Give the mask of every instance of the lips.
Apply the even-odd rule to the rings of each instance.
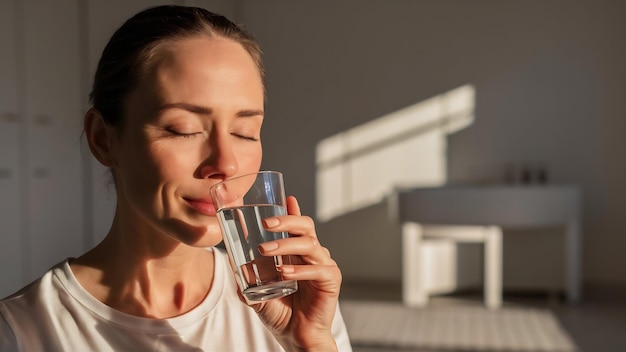
[[[211,200],[200,199],[196,199],[184,198],[188,204],[189,204],[195,209],[201,213],[207,215],[211,216],[215,216],[216,214],[216,209],[214,205]]]

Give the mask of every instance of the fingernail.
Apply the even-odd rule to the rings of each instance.
[[[282,265],[281,267],[280,265],[280,271],[283,273],[288,273],[286,274],[292,273],[296,270],[291,266],[286,266]]]
[[[271,251],[272,251],[278,248],[278,244],[276,242],[272,241],[273,242],[268,242],[260,244],[259,247],[261,253],[265,253]]]
[[[280,220],[277,218],[273,217],[271,218],[267,218],[263,220],[264,224],[266,228],[270,228],[278,226],[280,224]]]

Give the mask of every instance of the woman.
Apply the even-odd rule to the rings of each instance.
[[[208,193],[209,187],[222,180],[258,171],[262,154],[260,136],[264,107],[263,71],[259,48],[250,35],[226,19],[202,9],[173,6],[162,6],[143,11],[127,21],[113,36],[104,51],[97,69],[91,98],[93,106],[85,115],[84,129],[92,154],[111,170],[117,193],[116,211],[110,231],[102,242],[84,255],[60,263],[38,280],[0,303],[0,350],[213,350],[236,351],[317,350],[322,351],[351,350],[337,304],[342,274],[328,252],[318,243],[312,219],[301,215],[296,198],[288,197],[288,215],[267,219],[264,225],[270,231],[289,231],[290,238],[262,244],[263,255],[296,255],[298,265],[285,265],[282,270],[285,279],[300,280],[299,290],[295,294],[249,307],[242,302],[224,253],[213,247],[222,239],[215,212]]]

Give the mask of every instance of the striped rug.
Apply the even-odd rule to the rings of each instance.
[[[353,346],[374,346],[390,348],[436,351],[464,351],[571,352],[579,350],[555,317],[549,310],[517,306],[513,307],[504,307],[497,310],[489,310],[479,306],[454,305],[450,306],[429,306],[422,308],[407,308],[399,303],[374,301],[343,301],[340,306]]]

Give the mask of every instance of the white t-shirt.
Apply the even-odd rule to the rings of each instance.
[[[0,351],[205,351],[283,351],[282,347],[264,325],[253,310],[239,300],[235,282],[226,256],[221,250],[213,249],[215,260],[215,270],[212,288],[202,303],[192,310],[180,316],[167,319],[153,319],[134,316],[112,309],[89,294],[79,283],[71,270],[68,260],[59,263],[40,278],[12,296],[0,301]],[[351,351],[348,335],[339,310],[337,310],[332,328],[339,351]]]

